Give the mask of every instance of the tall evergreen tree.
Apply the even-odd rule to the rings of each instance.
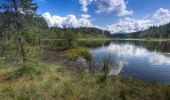
[[[31,0],[1,0],[0,3],[0,13],[3,19],[2,19],[3,21],[1,25],[7,27],[3,27],[3,28],[8,30],[8,28],[9,30],[11,25],[16,26],[14,27],[15,31],[15,34],[11,34],[15,36],[18,44],[21,50],[21,52],[23,60],[24,61],[26,60],[25,51],[22,43],[21,32],[22,29],[24,25],[24,16],[34,16],[36,13],[37,8],[38,8],[37,4],[33,3],[33,1]],[[11,33],[5,33],[8,35]],[[4,35],[3,33],[2,35]]]

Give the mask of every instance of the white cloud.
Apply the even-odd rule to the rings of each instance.
[[[120,32],[134,32],[140,30],[144,30],[148,28],[152,25],[150,20],[143,19],[141,20],[137,20],[129,18],[124,18],[126,19],[122,19],[117,23],[110,25],[107,26],[107,30],[108,30],[113,33]]]
[[[92,3],[94,1],[92,0],[79,0],[79,2],[81,5],[81,9],[83,12],[87,12],[88,10],[88,5]]]
[[[93,27],[93,25],[90,19],[90,15],[84,14],[81,15],[82,18],[79,19],[79,26],[77,27]]]
[[[170,22],[170,11],[168,9],[160,8],[160,9],[156,11],[157,12],[153,15],[153,19],[154,23],[156,23],[158,25],[166,24],[166,23]]]
[[[87,19],[91,17],[90,15],[86,14],[81,14],[82,19],[83,18],[87,18]]]
[[[103,27],[96,25],[92,24],[91,20],[91,16],[87,14],[82,14],[80,18],[78,18],[74,15],[68,15],[64,17],[59,16],[55,15],[53,16],[48,12],[47,12],[42,15],[50,27],[52,26],[56,26],[61,28],[66,27],[74,27],[72,28],[81,27],[95,27],[103,30],[107,30],[111,32],[111,33],[124,32],[126,33],[139,31],[147,29],[151,26],[158,25],[160,25],[165,24],[170,22],[170,11],[167,9],[160,8],[160,9],[156,11],[153,15],[150,15],[150,18],[139,19],[127,18],[121,19],[116,23],[109,25],[105,26],[107,27]]]
[[[97,13],[103,13],[103,12],[107,13],[111,13],[119,16],[132,15],[133,13],[132,9],[131,11],[127,10],[126,4],[124,0],[95,0],[96,10]]]
[[[79,2],[81,5],[81,9],[83,12],[87,12],[88,10],[88,5],[89,5],[93,2],[94,2],[96,10],[96,13],[112,13],[112,14],[120,16],[130,15],[134,14],[133,13],[132,9],[131,11],[127,10],[126,4],[124,0],[79,0]]]
[[[81,18],[78,19],[75,15],[68,15],[65,17],[58,16],[56,15],[52,16],[49,12],[47,12],[42,15],[43,17],[46,21],[49,27],[54,26],[62,28],[65,27],[74,27],[72,28],[81,27],[91,27],[93,26],[90,19],[90,15],[86,15],[86,14],[81,15]]]
[[[170,22],[170,11],[167,9],[160,8],[160,9],[155,12],[150,19],[148,18],[137,20],[138,19],[126,18],[122,19],[116,23],[114,24],[109,25],[105,28],[108,28],[106,29],[113,33],[120,32],[126,32],[126,33],[139,31],[147,29],[151,26],[154,26],[166,24]]]

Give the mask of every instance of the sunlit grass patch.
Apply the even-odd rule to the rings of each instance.
[[[83,48],[79,47],[81,48],[74,48],[64,51],[61,55],[61,57],[68,59],[74,60],[75,59],[79,57],[82,57],[86,59],[87,60],[91,60],[91,54],[87,48]]]

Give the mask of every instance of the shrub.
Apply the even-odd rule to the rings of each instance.
[[[75,34],[71,31],[69,30],[65,32],[64,35],[63,39],[65,39],[68,43],[68,48],[73,47],[73,42],[75,42],[76,38]]]

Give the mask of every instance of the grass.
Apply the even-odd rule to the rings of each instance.
[[[42,63],[28,62],[24,64],[17,63],[13,64],[1,64],[0,71],[0,100],[14,100],[82,100],[108,100],[112,99],[117,100],[170,100],[170,85],[162,85],[150,83],[144,83],[140,81],[125,77],[119,76],[113,79],[109,78],[103,82],[101,82],[97,81],[103,76],[99,72],[94,75],[89,74],[84,72],[75,74],[74,75],[68,72],[66,69],[62,68],[62,66],[53,64],[54,65],[49,65]],[[10,76],[12,78],[7,78]],[[24,70],[26,69],[27,71]]]
[[[78,57],[82,57],[89,61],[91,60],[91,54],[87,48],[84,48],[80,47],[78,48],[74,48],[67,50],[61,54],[61,57],[64,58],[74,60],[78,58]]]

